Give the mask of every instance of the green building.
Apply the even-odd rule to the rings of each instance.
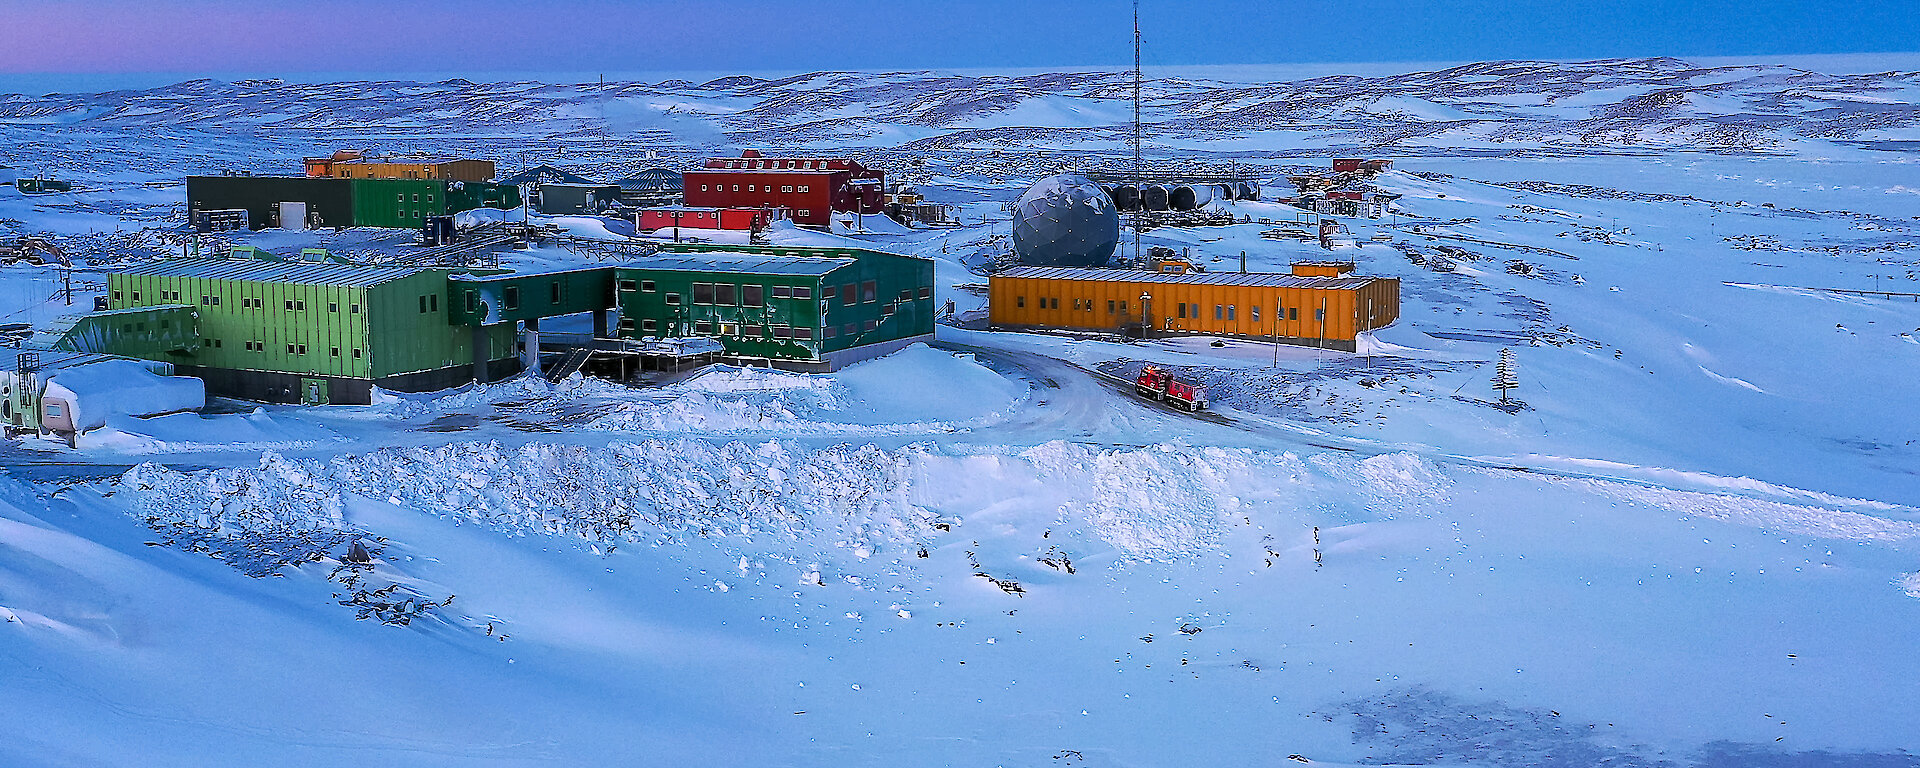
[[[800,370],[834,370],[851,363],[889,353],[917,341],[930,341],[934,330],[933,263],[928,259],[857,248],[680,244],[663,244],[659,255],[614,268],[614,299],[619,311],[618,338],[706,336],[718,339],[730,355]]]
[[[451,270],[235,259],[170,259],[135,266],[108,276],[108,310],[84,317],[65,337],[74,349],[172,362],[178,374],[203,378],[210,394],[273,402],[368,404],[373,386],[398,391],[432,391],[472,381],[477,364],[488,381],[518,371],[516,328],[510,323],[471,326],[452,322],[446,300]],[[178,326],[185,317],[195,324],[183,341]],[[104,324],[104,332],[89,334],[88,328]]]
[[[527,355],[541,349],[540,320],[585,313],[593,318],[593,334],[545,349],[578,353],[575,366],[602,355],[630,362],[647,353],[636,340],[675,337],[712,337],[735,362],[813,371],[831,370],[933,338],[932,262],[921,258],[853,248],[672,244],[657,255],[622,265],[539,272],[353,265],[331,262],[324,252],[303,253],[297,262],[254,249],[236,247],[227,258],[170,259],[134,266],[108,276],[107,307],[48,331],[50,350],[118,355],[170,363],[178,374],[202,378],[210,394],[272,402],[366,404],[374,386],[396,391],[434,391],[477,380],[494,381],[521,370],[522,324]]]

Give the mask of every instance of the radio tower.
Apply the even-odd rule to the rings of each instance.
[[[1141,38],[1139,22],[1139,0],[1133,0],[1133,38],[1134,60],[1133,109],[1133,178],[1136,196],[1144,196],[1141,154],[1141,128],[1140,115],[1141,93]],[[1141,226],[1141,212],[1144,208],[1144,199],[1140,199],[1133,214],[1133,230],[1136,262],[1141,258],[1140,230]]]

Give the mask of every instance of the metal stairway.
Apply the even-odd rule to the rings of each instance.
[[[565,379],[581,369],[593,354],[594,350],[589,347],[576,347],[570,351],[563,360],[546,373],[547,380],[551,382],[558,382]]]

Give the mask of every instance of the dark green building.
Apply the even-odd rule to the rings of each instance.
[[[351,227],[419,228],[430,218],[484,207],[505,209],[519,207],[521,201],[517,187],[500,184],[429,179],[351,179],[322,177],[236,176],[188,176],[187,191],[190,220],[199,221],[203,212],[221,210],[246,210],[250,229],[280,228],[287,229]]]
[[[373,386],[398,391],[433,391],[472,381],[478,364],[489,381],[519,371],[515,326],[507,322],[472,327],[449,319],[448,277],[455,270],[231,259],[169,259],[132,267],[108,276],[108,311],[86,317],[68,337],[103,322],[112,324],[88,350],[172,362],[179,374],[203,378],[211,394],[273,402],[368,404]],[[175,338],[185,317],[195,324],[187,340]],[[159,337],[162,321],[169,335]]]
[[[931,341],[934,328],[933,267],[931,260],[864,249],[704,244],[663,244],[659,255],[615,268],[614,296],[620,319],[615,335],[620,338],[707,336],[718,339],[730,355],[800,370],[834,370],[851,363],[889,353],[917,341]]]

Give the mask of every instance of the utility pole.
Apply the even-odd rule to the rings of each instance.
[[[1141,36],[1139,22],[1139,0],[1133,0],[1134,83],[1133,88],[1133,114],[1134,186],[1139,199],[1134,212],[1133,220],[1135,260],[1141,259],[1141,225],[1142,213],[1145,208],[1141,153],[1141,121],[1140,116],[1141,94]]]

